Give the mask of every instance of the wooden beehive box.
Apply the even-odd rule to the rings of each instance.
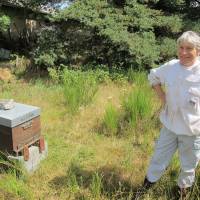
[[[22,151],[25,145],[29,146],[33,144],[39,140],[41,134],[40,117],[40,108],[38,107],[28,105],[19,103],[14,103],[14,108],[13,108],[9,110],[0,110],[0,150],[6,153],[14,153],[18,154],[18,152]]]

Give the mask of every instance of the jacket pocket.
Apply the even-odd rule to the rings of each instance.
[[[194,143],[194,148],[193,146],[194,150],[195,150],[199,151],[198,150],[200,151],[200,139],[196,140]]]
[[[194,142],[193,147],[193,151],[195,156],[199,161],[200,159],[200,136],[197,136]]]

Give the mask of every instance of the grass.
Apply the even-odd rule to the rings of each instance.
[[[94,98],[86,105],[85,103],[77,112],[72,115],[66,102],[66,98],[63,85],[58,82],[53,84],[48,80],[37,79],[29,82],[20,78],[11,83],[2,84],[0,87],[1,91],[0,98],[13,98],[15,101],[41,107],[41,117],[42,133],[45,137],[48,143],[49,154],[47,158],[41,162],[40,167],[33,175],[26,175],[18,178],[14,172],[9,173],[1,172],[0,195],[3,199],[11,199],[60,200],[129,200],[134,194],[137,188],[142,182],[145,175],[146,171],[153,148],[154,140],[158,133],[159,128],[145,123],[142,125],[146,127],[140,137],[140,141],[136,144],[132,135],[128,135],[123,137],[108,137],[98,133],[96,128],[105,120],[105,109],[108,113],[108,127],[116,127],[117,116],[121,114],[122,96],[128,96],[130,90],[140,93],[136,86],[126,83],[121,85],[110,82],[106,84],[99,85]],[[152,190],[147,193],[144,199],[174,199],[173,194],[179,169],[177,166],[177,158],[175,157],[173,163],[161,180]],[[151,111],[146,112],[142,107],[138,113],[141,118],[149,119]],[[199,191],[196,187],[192,198],[198,200]],[[149,95],[149,99],[154,110],[157,106]],[[146,102],[136,102],[148,109]],[[197,186],[200,180],[197,172]],[[148,97],[147,91],[151,90],[145,90],[145,97]],[[112,105],[109,109],[107,105]],[[140,129],[137,129],[139,134]]]
[[[126,113],[127,113],[127,117],[129,122],[132,127],[136,127],[137,126],[139,121],[147,119],[150,119],[152,114],[152,104],[151,106],[152,101],[151,97],[151,93],[149,92],[144,88],[140,87],[141,88],[135,88],[129,95],[125,100],[123,105]]]
[[[117,135],[119,120],[119,114],[117,110],[112,104],[108,104],[108,106],[106,108],[103,120],[103,125],[105,129],[105,133],[106,135],[110,135],[112,136]]]
[[[68,107],[72,114],[73,113],[77,112],[81,105],[86,105],[91,102],[97,90],[97,84],[94,76],[93,76],[89,73],[79,71],[65,70],[64,71],[62,75],[62,80],[64,84],[64,94],[67,106],[69,106]]]
[[[17,177],[15,173],[10,172],[8,173],[7,173],[5,177],[1,179],[0,185],[1,191],[3,191],[6,197],[8,195],[10,196],[9,199],[17,199],[19,198],[24,199],[28,199],[32,200],[34,199],[33,195],[30,191],[28,185],[27,187],[26,182],[25,180],[21,180]]]
[[[147,84],[147,73],[144,71],[139,72],[141,71],[134,71],[131,67],[128,71],[127,75],[128,79],[128,81],[138,86],[143,86]]]
[[[102,190],[102,175],[101,175],[97,172],[95,172],[92,176],[92,183],[91,181],[90,187],[91,193],[93,197],[98,199],[99,198],[100,198]]]

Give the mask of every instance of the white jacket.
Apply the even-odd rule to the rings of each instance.
[[[193,66],[187,67],[184,66],[179,63],[179,60],[174,59],[166,63],[158,68],[152,69],[148,77],[151,85],[155,85],[159,83],[165,87],[166,97],[166,104],[160,115],[160,119],[164,126],[178,135],[190,135],[188,136],[196,135],[200,135],[200,62],[198,59]]]

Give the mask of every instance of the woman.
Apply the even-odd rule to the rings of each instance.
[[[178,180],[178,185],[181,192],[181,200],[186,193],[186,189],[191,187],[195,180],[195,170],[198,164],[200,157],[200,62],[199,58],[200,52],[200,36],[196,33],[192,31],[186,31],[177,39],[177,47],[178,59],[171,60],[158,68],[152,69],[148,77],[150,83],[163,104],[163,110],[160,115],[160,119],[163,126],[161,130],[159,139],[155,147],[155,151],[149,166],[143,186],[143,188],[149,188],[153,183],[157,182],[165,171],[174,153],[178,150],[181,169]]]

